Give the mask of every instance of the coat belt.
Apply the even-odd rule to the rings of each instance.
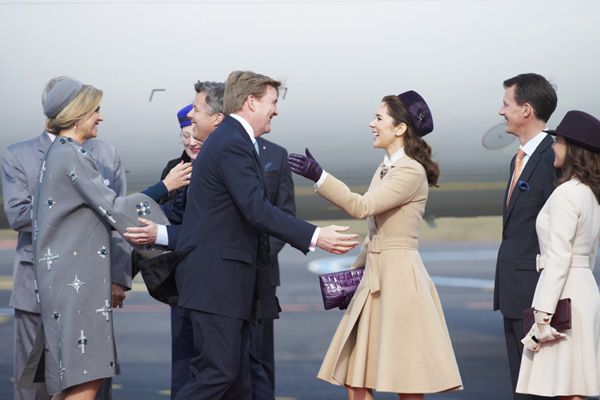
[[[418,247],[418,239],[410,237],[390,236],[375,235],[370,238],[368,246],[368,283],[370,291],[373,293],[379,292],[380,288],[379,278],[380,260],[380,256],[383,251],[393,249],[403,249],[416,250]],[[399,260],[400,264],[403,261]]]
[[[570,268],[590,268],[590,260],[588,255],[573,255],[571,258],[571,263]],[[545,265],[544,264],[544,259],[539,253],[536,257],[536,269],[539,273],[544,269]]]

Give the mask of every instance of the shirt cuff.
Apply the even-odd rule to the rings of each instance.
[[[313,235],[311,239],[311,242],[309,247],[309,251],[313,252],[315,251],[317,246],[317,242],[320,232],[321,228],[320,227],[316,227],[316,228]]]
[[[156,240],[154,244],[164,246],[168,246],[168,234],[167,229],[165,225],[159,225],[161,224],[157,225],[157,235]]]
[[[321,187],[325,180],[327,176],[328,175],[326,171],[323,170],[323,171],[320,178],[319,179],[314,185],[316,190],[317,190]]]

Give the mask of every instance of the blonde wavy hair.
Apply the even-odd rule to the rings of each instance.
[[[103,95],[102,91],[90,85],[84,85],[79,93],[74,97],[72,101],[68,104],[53,118],[46,119],[46,131],[53,134],[57,135],[62,131],[69,129],[76,125],[78,122],[87,118],[97,109],[101,101]]]

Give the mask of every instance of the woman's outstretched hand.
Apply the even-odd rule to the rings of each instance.
[[[319,164],[314,158],[307,147],[305,150],[306,155],[294,153],[289,154],[287,161],[288,165],[293,172],[315,182],[319,180],[322,174],[323,170]]]

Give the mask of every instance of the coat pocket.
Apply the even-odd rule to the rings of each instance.
[[[237,261],[249,264],[252,264],[253,258],[250,253],[244,250],[233,248],[226,248],[228,247],[222,249],[221,254],[221,258],[225,260]]]
[[[29,248],[25,248],[21,250],[19,255],[18,256],[19,260],[21,263],[34,264],[34,260],[33,253],[30,247]]]

